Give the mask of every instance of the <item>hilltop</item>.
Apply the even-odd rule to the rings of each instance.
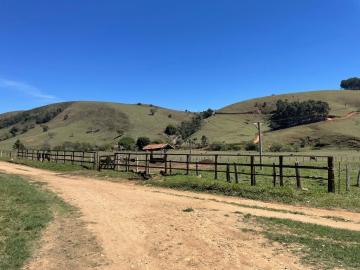
[[[185,120],[190,119],[192,113],[173,110],[145,104],[127,104],[96,102],[66,102],[62,103],[53,104],[27,111],[23,111],[7,113],[0,115],[0,148],[7,149],[11,148],[16,140],[20,139],[26,146],[40,148],[44,146],[54,147],[62,144],[65,142],[78,142],[87,143],[100,146],[116,144],[119,136],[130,136],[134,138],[142,136],[146,136],[153,140],[160,139],[165,139],[163,132],[168,124],[176,125]],[[18,130],[13,138],[11,132],[15,128]]]
[[[360,146],[360,117],[358,113],[360,109],[360,91],[344,90],[325,90],[323,91],[304,92],[279,95],[274,95],[235,103],[218,110],[216,114],[207,120],[200,131],[193,135],[195,137],[200,137],[205,134],[211,141],[216,141],[235,144],[241,144],[255,140],[257,131],[253,123],[258,121],[262,122],[263,136],[265,148],[275,143],[304,145],[305,147],[316,148],[320,148],[324,147],[329,148],[337,147],[350,148],[356,148]],[[269,122],[270,112],[274,110],[276,101],[280,99],[294,101],[302,101],[311,99],[325,101],[330,105],[331,111],[330,110],[331,120],[273,131],[269,128]]]

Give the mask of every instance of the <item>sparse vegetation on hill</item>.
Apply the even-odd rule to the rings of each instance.
[[[78,143],[88,143],[95,149],[109,149],[115,148],[122,137],[130,137],[135,139],[144,136],[149,137],[150,141],[159,140],[171,142],[179,146],[188,146],[187,142],[192,141],[192,147],[206,147],[215,142],[220,142],[227,145],[240,145],[244,150],[244,145],[255,140],[257,131],[253,123],[262,122],[264,151],[268,151],[274,143],[279,142],[285,147],[293,145],[297,145],[303,150],[330,148],[358,149],[360,145],[360,121],[358,112],[360,107],[360,96],[357,91],[340,90],[336,91],[327,91],[307,92],[264,97],[233,104],[216,111],[216,115],[210,109],[202,113],[181,112],[148,105],[130,105],[110,103],[88,102],[72,102],[67,104],[66,108],[55,117],[46,123],[38,124],[33,119],[23,122],[16,119],[25,112],[8,113],[0,115],[0,124],[9,121],[15,124],[0,129],[0,149],[11,149],[18,138],[29,148],[41,148],[45,145],[53,148],[67,142]],[[316,100],[328,103],[330,108],[329,113],[330,121],[291,123],[299,125],[274,130],[269,119],[276,108],[277,100],[288,100],[288,103]],[[59,104],[45,106],[51,111],[55,111]],[[149,115],[150,108],[157,108],[155,115]],[[48,125],[48,131],[44,133],[41,125]],[[296,117],[291,116],[292,120],[298,117],[304,117],[301,111]],[[205,144],[201,143],[202,136],[206,136],[207,140]],[[278,117],[277,122],[283,124]],[[171,129],[165,130],[170,125]],[[194,144],[193,139],[197,139]]]
[[[72,103],[66,102],[68,103],[61,103],[57,104],[49,105],[31,110],[27,111],[20,112],[14,115],[11,115],[7,117],[0,119],[0,129],[3,128],[9,127],[16,124],[20,124],[31,123],[40,124],[47,123],[55,117]]]
[[[177,129],[176,133],[175,131],[172,127],[168,129],[164,130],[166,134],[170,135],[172,134],[168,134],[169,132],[174,134],[179,134],[183,140],[187,140],[195,133],[200,130],[202,125],[202,121],[210,117],[214,114],[214,112],[211,108],[207,110],[194,115],[191,119],[191,120],[181,122],[181,124],[175,129]]]
[[[152,140],[166,140],[166,135],[162,134],[167,125],[178,126],[181,122],[191,118],[191,114],[183,112],[147,105],[131,105],[111,103],[91,102],[72,102],[65,105],[58,104],[50,105],[43,107],[50,111],[57,111],[58,106],[64,109],[61,112],[46,123],[37,124],[33,112],[37,112],[38,109],[28,111],[9,113],[0,115],[0,123],[10,123],[11,125],[7,127],[0,128],[0,148],[5,149],[11,149],[16,140],[19,139],[29,148],[34,148],[39,149],[46,145],[53,149],[54,147],[58,148],[62,146],[70,147],[83,148],[82,143],[87,144],[85,148],[100,149],[110,150],[117,147],[118,141],[123,137],[131,137],[135,139],[142,136],[147,136]],[[149,115],[149,110],[156,107],[156,113],[153,115]],[[20,119],[20,115],[31,115],[31,117]],[[171,114],[171,118],[167,117]]]

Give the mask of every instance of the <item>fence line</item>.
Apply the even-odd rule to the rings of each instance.
[[[57,163],[61,162],[63,163],[70,162],[71,164],[90,165],[94,170],[97,165],[97,152],[75,151],[67,151],[45,150],[17,150],[17,157],[24,159],[35,160],[43,162],[46,161],[53,161]]]
[[[235,182],[239,182],[239,176],[242,175],[250,176],[250,181],[251,185],[256,186],[256,176],[271,177],[276,185],[276,179],[279,178],[279,185],[284,187],[284,178],[291,178],[296,179],[297,187],[302,188],[301,179],[328,180],[328,192],[335,192],[334,157],[329,157],[321,156],[321,158],[326,159],[326,166],[300,165],[298,161],[293,164],[286,164],[283,160],[291,156],[282,156],[269,155],[269,157],[278,159],[277,163],[272,162],[271,164],[256,162],[257,155],[246,155],[194,154],[195,155],[169,153],[167,154],[135,152],[118,152],[110,155],[99,156],[99,162],[98,169],[108,169],[124,171],[128,172],[132,169],[137,172],[141,171],[147,174],[151,171],[171,175],[176,171],[185,172],[186,175],[193,171],[198,176],[200,172],[213,173],[214,179],[218,179],[220,173],[225,174],[227,181],[231,181],[231,176],[234,176]],[[251,161],[220,162],[219,159],[225,156],[249,158]],[[327,176],[302,175],[300,170],[308,170],[316,172],[323,171],[327,172]],[[199,157],[206,158],[202,161],[194,160],[193,157]],[[294,170],[294,174],[286,174],[285,170]],[[237,169],[240,167],[248,169],[248,171],[241,171]],[[266,172],[267,167],[271,172]]]
[[[240,176],[245,176],[250,178],[250,185],[257,186],[257,177],[268,178],[272,180],[273,185],[277,185],[284,186],[284,179],[296,179],[296,188],[301,189],[303,179],[327,181],[328,192],[335,192],[334,157],[330,156],[298,155],[263,155],[263,162],[261,162],[258,155],[232,154],[202,154],[196,153],[192,154],[170,153],[128,152],[117,152],[110,155],[101,155],[97,152],[48,150],[17,150],[17,157],[24,159],[35,160],[43,162],[47,161],[51,162],[76,164],[100,170],[107,169],[121,171],[132,171],[145,174],[156,173],[171,175],[183,172],[187,175],[194,172],[198,177],[200,173],[212,174],[214,179],[224,176],[225,180],[229,182],[233,179],[237,183],[245,180]],[[300,164],[295,158],[300,158],[311,164]],[[325,164],[313,165],[314,160]],[[319,172],[325,173],[319,176]]]

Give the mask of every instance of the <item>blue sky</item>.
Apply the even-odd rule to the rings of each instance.
[[[129,103],[150,103],[162,106],[196,111],[208,108],[216,108],[249,98],[280,93],[318,89],[338,89],[340,80],[352,76],[359,76],[360,44],[360,0],[151,0],[133,0],[129,1],[113,0],[61,0],[56,1],[40,0],[0,0],[0,112],[30,108],[49,103],[72,100],[93,100]]]

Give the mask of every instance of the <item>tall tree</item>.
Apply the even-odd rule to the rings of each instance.
[[[354,78],[345,79],[347,80],[342,80],[340,85],[341,87],[342,88],[348,90],[360,90],[360,78],[356,77],[352,77]]]

